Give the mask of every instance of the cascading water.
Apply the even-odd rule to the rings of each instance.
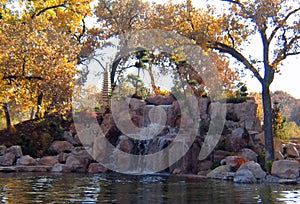
[[[151,167],[151,169],[156,169],[155,167],[157,166],[161,159],[168,159],[166,158],[160,158],[157,160],[151,162],[151,164],[145,164],[144,155],[153,154],[160,151],[166,147],[172,142],[172,138],[176,136],[178,132],[176,128],[171,126],[167,124],[167,120],[171,111],[172,105],[160,105],[156,106],[152,105],[146,105],[144,108],[142,118],[142,126],[137,133],[133,133],[121,136],[117,144],[116,149],[113,154],[115,165],[120,165],[121,156],[118,150],[122,149],[122,143],[128,142],[132,145],[129,153],[127,149],[127,153],[137,155],[137,161],[131,161],[131,164],[126,165],[135,165],[138,167],[137,170],[139,172],[129,172],[138,174],[153,173],[147,167]]]

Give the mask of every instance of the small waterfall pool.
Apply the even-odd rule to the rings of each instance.
[[[129,204],[133,203],[146,204],[153,203],[157,204],[164,203],[245,203],[300,203],[300,186],[260,184],[246,185],[223,181],[191,179],[160,174],[141,176],[136,176],[112,173],[108,174],[97,174],[93,175],[87,174],[61,174],[39,173],[0,173],[0,199],[1,203],[19,203],[23,204],[30,203],[116,203]]]

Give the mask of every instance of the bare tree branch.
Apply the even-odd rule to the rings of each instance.
[[[282,28],[289,18],[294,14],[299,11],[300,11],[300,8],[298,8],[294,10],[287,14],[286,16],[279,24],[272,32],[269,38],[268,39],[268,43],[270,43],[277,33],[280,28]]]
[[[288,53],[285,55],[290,56],[299,55],[300,53],[300,51],[296,52]]]
[[[282,48],[281,52],[277,55],[276,59],[270,64],[274,65],[278,64],[282,61],[288,57],[286,56],[290,56],[299,54],[300,51],[290,52],[289,51],[292,47],[294,43],[300,39],[300,35],[298,35],[296,36],[289,41],[291,42],[287,42],[287,40],[284,44],[284,48]]]
[[[13,83],[11,82],[14,82],[18,79],[23,79],[31,81],[34,80],[39,80],[37,81],[43,80],[43,78],[39,76],[24,76],[26,77],[22,76],[16,76],[12,75],[10,76],[5,76],[1,79],[4,80],[8,80],[10,85],[11,84]]]
[[[48,7],[47,7],[43,9],[37,13],[34,14],[30,17],[33,19],[38,16],[39,16],[45,12],[51,9],[53,9],[57,8],[62,7],[66,8],[67,6],[67,1],[66,1],[62,4],[52,6]]]
[[[228,31],[227,29],[227,33],[230,39],[231,39],[233,49],[235,47],[235,43],[234,39],[230,33],[229,29]]]
[[[241,0],[222,0],[220,1],[228,2],[238,5],[245,13],[249,15],[248,11],[247,10],[244,6],[240,1]]]
[[[236,4],[241,5],[240,1],[238,0],[220,0],[223,1],[228,2]]]
[[[233,48],[225,44],[217,42],[213,43],[209,43],[209,47],[212,49],[218,50],[219,52],[223,52],[229,54],[237,60],[245,65],[246,69],[249,69],[260,82],[263,83],[263,79],[256,68],[239,52]]]
[[[82,29],[79,35],[77,37],[75,34],[75,38],[76,38],[78,42],[80,42],[82,37],[83,37],[86,32],[86,24],[84,18],[82,20]]]

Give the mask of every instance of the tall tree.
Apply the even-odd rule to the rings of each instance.
[[[208,17],[202,17],[198,15],[203,11],[198,10],[193,13],[193,17],[190,21],[190,29],[182,33],[187,35],[196,40],[198,44],[204,45],[208,48],[216,50],[223,53],[227,53],[243,65],[245,69],[250,70],[252,73],[262,85],[262,95],[264,118],[264,128],[266,155],[266,160],[270,161],[274,160],[273,136],[272,131],[272,106],[270,92],[270,86],[274,79],[275,74],[279,72],[283,61],[288,57],[300,54],[300,3],[296,1],[282,0],[221,0],[228,3],[229,8],[228,13],[224,13],[218,16],[214,14],[212,8]],[[247,50],[247,46],[256,38],[260,39],[255,42],[256,47],[262,50],[261,56],[257,56],[253,50]],[[204,18],[210,21],[202,22]]]
[[[1,1],[0,36],[0,91],[0,103],[15,103],[23,107],[24,110],[35,108],[39,112],[42,106],[46,110],[54,109],[61,110],[67,105],[71,97],[74,77],[77,72],[77,65],[83,36],[85,31],[84,18],[91,13],[90,4],[91,0],[85,0],[75,1],[71,0],[37,1]]]

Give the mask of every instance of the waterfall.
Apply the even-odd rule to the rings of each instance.
[[[136,172],[131,172],[129,173],[145,174],[156,173],[152,170],[159,166],[159,162],[168,162],[166,161],[161,161],[168,159],[167,155],[162,158],[158,158],[151,161],[145,160],[145,155],[153,154],[162,150],[166,147],[172,142],[172,138],[176,137],[178,131],[175,127],[171,127],[167,124],[168,114],[170,114],[172,105],[160,105],[156,106],[152,105],[146,105],[143,110],[142,125],[138,133],[132,133],[125,136],[121,136],[117,144],[116,150],[113,154],[115,165],[120,165],[121,160],[122,156],[119,151],[122,147],[122,143],[129,140],[132,146],[129,153],[136,155],[136,161],[131,161],[130,160],[131,164],[126,164],[129,169],[133,169],[128,166],[136,167]]]

